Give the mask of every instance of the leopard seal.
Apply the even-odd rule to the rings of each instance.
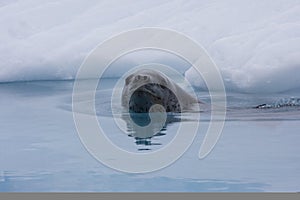
[[[198,99],[187,92],[164,74],[156,70],[150,69],[140,69],[131,74],[126,77],[125,82],[122,93],[122,106],[130,110],[129,112],[137,113],[158,112],[163,112],[162,107],[167,112],[179,113],[187,110],[191,110],[194,105],[198,103],[202,103]],[[161,105],[155,107],[152,105]]]

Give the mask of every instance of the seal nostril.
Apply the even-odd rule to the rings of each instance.
[[[146,80],[148,79],[148,76],[143,76],[143,79]]]

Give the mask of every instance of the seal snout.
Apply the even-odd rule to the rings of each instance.
[[[132,87],[133,85],[132,89],[136,89],[148,83],[150,83],[150,77],[148,75],[138,74],[139,75],[135,75],[132,79],[133,79],[132,82]]]
[[[126,86],[127,84],[129,88],[128,88],[131,94],[132,93],[136,91],[136,90],[146,84],[151,82],[151,80],[149,76],[150,75],[142,74],[136,74],[138,75],[133,75],[128,77],[126,80]]]

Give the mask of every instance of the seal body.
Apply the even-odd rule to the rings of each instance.
[[[129,109],[130,112],[138,113],[157,112],[163,112],[160,110],[151,110],[152,106],[158,104],[164,108],[166,112],[181,112],[185,110],[189,110],[194,104],[199,103],[199,101],[191,95],[185,91],[178,85],[171,80],[165,75],[159,71],[147,69],[143,69],[137,71],[129,76],[125,79],[125,83],[122,94],[122,106]]]

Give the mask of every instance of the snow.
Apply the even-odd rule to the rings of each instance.
[[[169,1],[138,1],[126,0],[121,3],[117,0],[107,1],[83,1],[57,0],[42,1],[26,0],[24,1],[1,1],[0,9],[0,82],[30,80],[52,80],[73,79],[81,63],[91,50],[106,39],[120,32],[134,28],[153,26],[172,29],[183,33],[193,38],[204,47],[220,69],[227,89],[251,92],[278,92],[300,87],[300,0],[285,0],[245,1],[231,0],[227,1],[217,0],[213,1],[205,0],[199,1],[195,0],[185,1],[181,0]],[[196,86],[202,87],[203,83],[192,68],[186,72],[187,78]],[[115,71],[107,76],[120,76],[121,65],[116,67]],[[168,58],[166,62],[173,64],[173,60]],[[139,57],[129,57],[135,62]],[[187,69],[187,65],[181,68]]]

